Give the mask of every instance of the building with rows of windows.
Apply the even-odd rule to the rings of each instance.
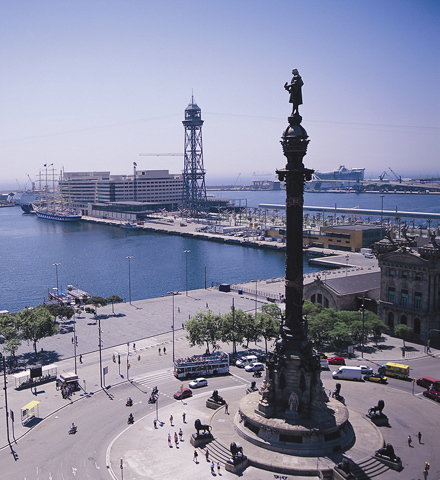
[[[398,242],[383,241],[376,244],[375,248],[378,255],[379,266],[381,270],[381,278],[380,299],[378,303],[380,318],[392,329],[399,324],[404,324],[409,326],[420,341],[426,342],[430,339],[438,339],[440,328],[440,246],[433,237],[430,244],[417,247],[414,241]]]

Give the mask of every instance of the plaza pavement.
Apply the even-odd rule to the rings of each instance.
[[[124,479],[145,478],[163,478],[181,478],[207,478],[212,475],[201,450],[198,465],[192,461],[193,449],[189,442],[189,436],[194,430],[194,418],[200,418],[203,423],[211,422],[218,447],[214,459],[221,461],[221,477],[236,478],[233,474],[225,472],[223,463],[228,457],[228,446],[232,440],[243,445],[244,441],[235,433],[232,423],[244,390],[242,385],[220,392],[229,402],[229,416],[221,409],[211,417],[213,411],[206,409],[205,399],[211,392],[192,398],[191,411],[187,411],[184,404],[177,402],[160,410],[160,417],[166,423],[154,431],[151,415],[139,420],[119,435],[109,447],[107,460],[110,472],[114,471],[114,478],[120,478],[119,459],[124,458]],[[112,362],[113,353],[130,354],[129,361],[140,362],[135,367],[153,369],[159,361],[158,348],[165,346],[170,354],[172,350],[172,331],[162,333],[172,317],[172,297],[157,298],[113,306],[118,316],[113,316],[111,305],[99,310],[104,341],[103,364],[111,367],[105,378],[105,385],[116,385],[127,380],[123,361],[120,375],[116,364]],[[417,403],[423,400],[410,394],[367,382],[365,392],[370,392],[367,405],[376,403],[379,395],[385,400],[386,405],[398,405],[399,412],[392,408],[384,411],[389,415],[392,428],[379,430],[385,441],[390,441],[406,467],[401,474],[390,471],[383,474],[384,479],[420,479],[424,461],[431,461],[431,478],[440,479],[440,460],[429,453],[438,440],[440,417],[437,404],[433,402]],[[77,319],[78,355],[82,353],[82,363],[76,363],[84,392],[75,393],[70,400],[63,400],[54,382],[40,385],[35,396],[30,389],[14,390],[14,377],[8,374],[8,405],[15,413],[14,436],[18,440],[25,434],[31,434],[33,429],[20,425],[20,408],[32,400],[40,400],[39,417],[43,419],[74,401],[87,402],[87,393],[100,391],[97,345],[97,324],[91,316]],[[233,297],[235,307],[251,312],[255,307],[255,296],[245,292],[241,295],[235,291],[226,293],[213,289],[189,291],[175,297],[175,318],[186,318],[207,305],[213,312],[229,312]],[[254,447],[246,443],[244,453],[269,465],[284,465],[289,477],[308,469],[308,460],[279,454],[260,449],[254,451]],[[44,350],[43,355],[51,350],[59,359],[57,363],[59,373],[73,370],[71,331],[45,340],[38,346]],[[378,365],[387,361],[401,361],[401,340],[385,337],[385,349],[366,348],[362,363]],[[355,391],[356,385],[346,381],[344,385],[344,397],[353,399],[348,402],[351,421],[365,426],[364,411],[355,406],[361,401]],[[372,432],[373,439],[356,443],[353,451],[348,453],[357,461],[369,456],[382,439]],[[186,356],[200,350],[189,347],[184,331],[176,327],[175,336],[176,356]],[[185,441],[177,448],[168,448],[166,439],[168,432],[173,433],[183,426]],[[273,473],[250,467],[243,474],[243,478],[262,479],[275,478]],[[406,440],[409,431],[415,441],[417,432],[422,428],[424,435],[424,445],[408,450]],[[259,291],[282,291],[283,282],[272,279],[265,283],[259,282]],[[407,343],[410,358],[422,358],[426,356],[422,346]],[[6,424],[0,421],[0,445],[6,445]],[[167,428],[167,420],[172,413],[177,422],[175,428]],[[187,413],[187,424],[181,424],[182,409]],[[333,388],[334,381],[327,381],[323,383],[327,390]],[[2,409],[4,404],[4,389],[0,393]],[[259,304],[265,302],[264,297],[257,297]],[[433,350],[432,355],[439,357],[440,352]],[[133,349],[132,341],[136,341],[136,353]],[[402,412],[406,413],[405,421],[402,420]],[[226,352],[232,347],[224,345]],[[316,460],[310,468],[315,470]],[[318,462],[329,462],[325,458]],[[133,436],[135,428],[138,434]],[[10,428],[11,441],[13,432]]]

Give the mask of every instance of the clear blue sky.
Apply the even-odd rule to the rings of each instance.
[[[69,171],[109,170],[115,174],[131,174],[134,160],[140,169],[169,169],[173,174],[183,170],[183,157],[139,157],[140,153],[183,152],[184,134],[182,119],[192,95],[202,110],[204,157],[207,184],[235,182],[240,173],[240,184],[256,178],[253,173],[272,173],[285,164],[279,141],[291,110],[283,83],[290,81],[292,68],[298,68],[304,82],[301,116],[311,140],[305,165],[324,172],[342,165],[367,168],[367,176],[376,176],[390,167],[400,175],[440,175],[440,2],[436,0],[284,0],[260,1],[236,0],[210,1],[84,0],[74,1],[23,0],[0,3],[0,156],[1,160],[0,187],[11,188],[26,184],[28,173],[34,181],[44,162]]]

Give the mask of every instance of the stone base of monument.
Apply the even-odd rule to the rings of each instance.
[[[248,467],[249,462],[247,457],[243,455],[234,458],[230,458],[225,464],[225,470],[232,473],[237,474]]]
[[[389,424],[388,417],[384,414],[375,414],[371,413],[373,414],[367,414],[366,416],[377,426],[389,426]]]
[[[214,401],[210,398],[206,400],[206,407],[211,409],[215,409],[215,410],[223,406],[225,404],[223,403],[219,403]]]
[[[193,433],[191,436],[190,441],[191,445],[196,448],[201,447],[202,447],[206,444],[214,440],[214,436],[210,433],[206,433],[198,435],[196,434],[198,433]]]
[[[399,471],[403,470],[402,463],[400,457],[396,457],[396,461],[393,461],[388,458],[390,457],[383,456],[377,453],[376,453],[374,457],[389,468],[401,472]]]
[[[293,411],[288,411],[275,417],[269,417],[261,413],[260,394],[256,392],[247,395],[241,399],[238,412],[235,418],[235,429],[241,437],[252,443],[268,450],[299,456],[324,456],[345,451],[352,447],[355,442],[355,435],[348,418],[348,410],[346,406],[332,398],[319,412],[311,412],[310,418],[302,418],[300,413]]]

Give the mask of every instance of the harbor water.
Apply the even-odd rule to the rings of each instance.
[[[59,289],[65,289],[69,283],[93,295],[106,297],[117,294],[128,301],[130,288],[132,300],[160,297],[170,291],[182,291],[202,288],[222,283],[235,283],[283,276],[285,269],[285,256],[284,252],[231,245],[179,236],[155,233],[139,230],[130,231],[115,227],[83,222],[67,224],[39,219],[32,215],[24,215],[18,207],[0,208],[0,271],[2,278],[0,290],[0,310],[18,311],[27,306],[36,306],[48,298],[48,292],[57,287],[57,272]],[[372,194],[305,194],[305,205],[353,207],[381,209],[381,196]],[[440,197],[427,195],[385,195],[384,200],[384,209],[389,210],[422,211],[440,213]],[[224,198],[247,199],[247,207],[258,207],[259,203],[285,203],[285,192],[243,191],[223,191],[218,193]],[[304,273],[318,270],[304,262]],[[60,264],[56,269],[55,262]]]

